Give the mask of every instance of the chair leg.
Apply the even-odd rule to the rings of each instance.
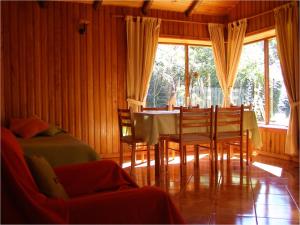
[[[183,148],[183,162],[185,166],[186,164],[187,159],[186,152],[186,144]]]
[[[150,145],[147,145],[147,166],[149,169],[151,160],[150,157]]]
[[[165,152],[164,154],[165,148],[165,139],[163,138],[162,137],[159,141],[159,145],[160,161],[160,165],[163,170],[164,168],[165,164],[164,160],[165,162]]]
[[[214,147],[215,159],[215,169],[217,173],[218,165],[218,149],[217,151],[218,146],[216,142],[215,143]]]
[[[136,144],[134,144],[136,143],[132,144],[131,161],[131,175],[134,174],[135,167],[136,153]]]
[[[165,151],[166,159],[166,172],[168,169],[168,165],[169,159],[168,155],[169,157],[169,143],[170,142],[166,141],[166,147]]]
[[[249,130],[247,130],[246,133],[246,163],[248,167],[249,164]]]
[[[243,167],[243,140],[242,139],[243,135],[240,139],[240,164],[241,170]]]
[[[123,142],[120,142],[120,160],[119,158],[120,162],[119,163],[121,168],[122,168],[123,162]]]
[[[183,148],[182,144],[179,144],[179,149],[180,149],[179,153],[180,161],[180,177],[184,176],[183,175],[183,154],[184,156],[183,152]]]
[[[194,159],[195,165],[198,169],[199,165],[199,145],[194,145],[194,153],[195,161]]]

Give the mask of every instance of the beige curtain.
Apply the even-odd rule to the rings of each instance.
[[[226,63],[226,53],[224,35],[224,25],[222,24],[208,24],[208,26],[211,42],[212,40],[212,46],[213,50],[214,60],[216,68],[216,71],[218,79],[220,85],[224,96],[229,94],[225,94],[227,91],[227,83],[226,76],[227,78],[226,72],[227,74]]]
[[[158,41],[161,19],[142,17],[144,18],[137,17],[136,20],[131,16],[126,16],[127,40],[127,95],[128,107],[131,107],[133,111],[138,111],[141,105],[144,105],[146,98],[153,67]]]
[[[224,104],[225,106],[229,106],[231,102],[230,96],[236,77],[242,51],[243,44],[247,26],[247,19],[243,19],[238,21],[231,23],[228,24],[228,33],[227,54],[227,92],[225,92],[224,99]]]
[[[297,156],[299,155],[299,100],[299,81],[300,83],[299,74],[299,14],[297,4],[298,3],[294,2],[274,10],[277,47],[281,66],[283,75],[284,82],[287,92],[291,109],[290,116],[289,127],[287,133],[285,151],[288,155]]]
[[[209,24],[208,26],[213,48],[214,58],[215,63],[217,72],[218,79],[224,95],[223,106],[229,106],[231,102],[230,96],[235,80],[239,63],[243,45],[243,43],[247,26],[247,22],[246,19],[242,19],[228,24],[228,37],[227,48],[225,47],[224,34],[224,29],[223,25],[217,24]]]

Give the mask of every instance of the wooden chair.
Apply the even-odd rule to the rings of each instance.
[[[180,110],[181,107],[185,109],[189,109],[188,108],[187,106],[176,106],[172,105],[172,110]],[[198,104],[194,106],[191,107],[194,108],[200,108],[199,104]]]
[[[168,105],[167,105],[163,107],[145,107],[141,106],[141,112],[146,111],[159,111],[168,110]]]
[[[131,174],[133,173],[136,163],[136,155],[137,147],[142,147],[142,149],[138,151],[147,151],[147,165],[149,168],[150,164],[150,146],[146,144],[145,143],[142,139],[135,136],[135,131],[134,122],[133,122],[130,109],[118,109],[118,118],[120,134],[120,164],[122,168],[123,160],[123,144],[126,143],[131,147]],[[144,149],[146,146],[146,150]],[[125,130],[123,129],[126,128]]]
[[[248,152],[247,150],[246,155],[247,161],[246,162],[247,166],[249,163],[249,159],[251,163],[252,159],[252,148],[249,148],[249,130],[247,129],[245,133],[244,131],[244,135],[246,136],[246,145],[248,148]],[[253,109],[253,104],[251,103],[248,105],[244,105],[244,111],[252,111]],[[231,108],[238,108],[242,106],[240,106],[230,105]]]
[[[170,149],[174,151],[179,151],[180,161],[180,173],[182,176],[183,170],[183,164],[186,164],[186,145],[194,145],[195,155],[195,163],[198,167],[199,159],[199,147],[210,148],[210,159],[212,159],[213,149],[213,106],[210,108],[201,109],[197,108],[187,109],[182,107],[180,108],[179,127],[179,134],[172,134],[166,137],[165,136],[166,146],[165,152],[166,158],[166,168],[168,168],[168,153]],[[173,149],[169,148],[169,143],[171,142],[179,144],[179,149]],[[204,145],[210,145],[208,147]]]
[[[215,164],[217,170],[218,152],[217,154],[218,148],[218,144],[223,143],[221,144],[235,145],[239,146],[240,150],[240,167],[243,168],[243,120],[244,106],[239,107],[221,108],[217,105],[215,109],[215,119],[214,132]],[[228,150],[227,155],[229,161],[230,155]],[[248,145],[247,147],[247,156],[248,154]],[[222,151],[222,160],[223,158],[223,149]],[[228,129],[228,126],[230,126],[230,129]]]

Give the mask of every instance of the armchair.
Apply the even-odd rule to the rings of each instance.
[[[1,128],[1,165],[2,169],[1,186],[1,195],[2,199],[1,206],[1,223],[74,223],[89,224],[112,223],[125,224],[146,223],[150,224],[175,223],[184,223],[183,219],[172,202],[170,198],[165,192],[153,187],[138,188],[137,184],[113,161],[105,160],[82,164],[64,166],[54,169],[57,176],[71,199],[66,200],[50,198],[39,192],[38,188],[25,162],[22,149],[14,136],[8,129]]]

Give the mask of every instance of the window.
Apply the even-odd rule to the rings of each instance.
[[[231,100],[235,105],[239,105],[243,104],[247,105],[251,103],[254,105],[254,109],[256,113],[257,120],[261,122],[265,122],[265,104],[264,71],[264,41],[260,41],[250,44],[244,45],[241,56],[238,71],[233,89],[231,95]]]
[[[202,107],[210,107],[210,105],[222,104],[223,99],[223,95],[217,79],[214,62],[212,50],[210,47],[174,44],[159,44],[157,50],[152,76],[150,82],[146,103],[148,107],[159,107],[167,105],[165,104],[182,105],[188,105],[189,100],[193,106],[198,104]]]
[[[289,115],[290,109],[286,89],[283,81],[283,77],[277,52],[276,40],[274,38],[269,41],[269,84],[270,106],[269,114],[270,119],[270,123],[284,125],[288,125],[289,119]]]
[[[276,38],[268,39],[244,45],[238,70],[238,72],[231,97],[234,104],[239,105],[253,103],[258,121],[268,124],[284,125],[288,125],[289,105],[285,87],[283,81],[279,60],[276,47]]]
[[[176,105],[180,105],[184,104],[185,94],[185,53],[183,45],[159,44],[157,50],[156,57],[154,65],[146,102],[148,107],[159,107],[167,105],[170,100],[174,100],[176,103]]]
[[[189,57],[189,62],[190,90],[189,96],[193,105],[198,105],[203,108],[205,107],[209,107],[212,105],[221,105],[223,100],[223,94],[218,81],[216,73],[213,55],[212,48],[208,47],[198,46],[189,46],[188,49]]]

